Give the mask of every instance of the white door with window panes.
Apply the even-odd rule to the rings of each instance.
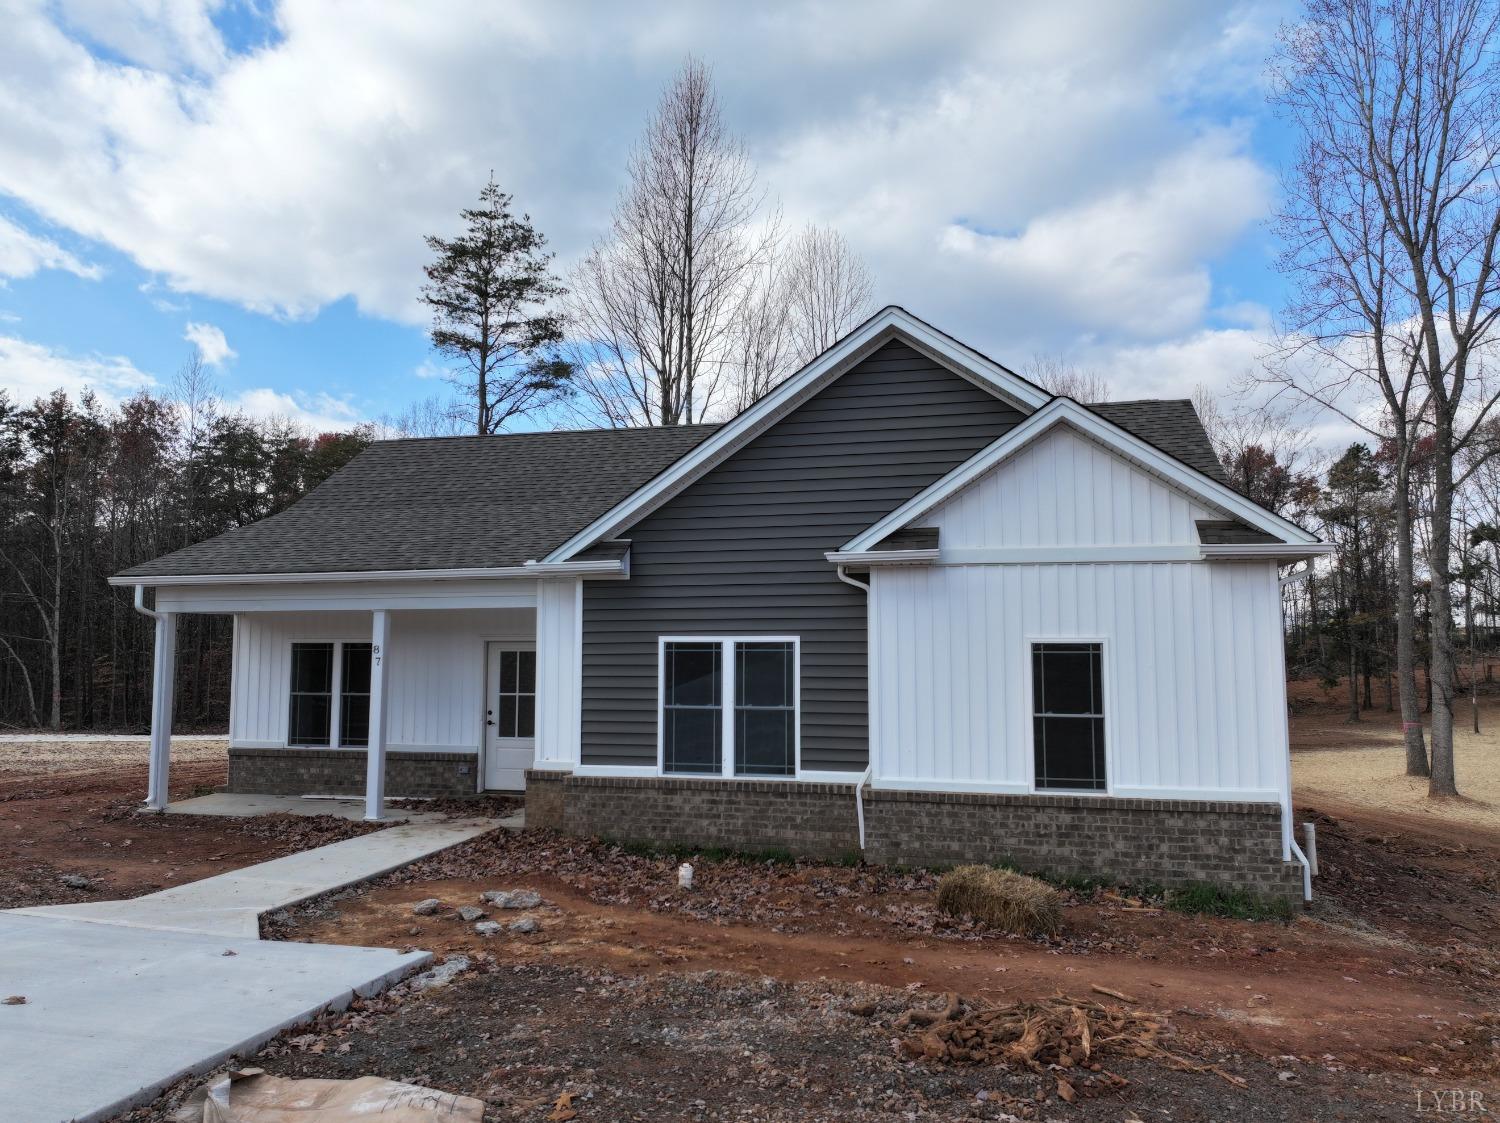
[[[534,642],[496,641],[487,645],[487,684],[486,691],[484,785],[489,790],[520,791],[524,789],[524,772],[533,765],[535,756],[536,686],[536,654]]]

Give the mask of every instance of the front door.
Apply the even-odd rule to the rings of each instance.
[[[536,684],[536,655],[534,642],[521,641],[496,641],[487,644],[487,668],[484,785],[489,790],[520,791],[524,789],[524,771],[532,766],[535,756]]]

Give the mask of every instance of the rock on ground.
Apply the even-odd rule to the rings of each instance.
[[[459,919],[465,922],[473,922],[484,919],[487,915],[483,909],[473,905],[465,905],[458,910],[458,914]]]
[[[532,890],[523,889],[519,890],[490,890],[481,895],[482,900],[499,908],[512,909],[534,908],[542,903],[541,895]]]
[[[504,929],[500,923],[492,920],[486,920],[478,922],[474,926],[474,931],[479,935],[485,937],[495,936],[501,934]]]
[[[441,906],[440,900],[436,898],[427,898],[412,905],[412,914],[424,916],[435,915]]]

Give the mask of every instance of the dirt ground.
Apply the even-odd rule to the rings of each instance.
[[[137,814],[146,790],[148,745],[141,741],[0,741],[0,909],[136,896],[366,832],[372,827],[331,817],[268,816],[253,820]],[[224,784],[228,769],[224,740],[174,741],[170,785],[171,799],[183,799]],[[88,888],[72,888],[61,881],[66,875],[79,875],[91,882]]]
[[[488,1120],[745,1119],[794,1120],[1399,1120],[1434,1117],[1461,1092],[1465,1119],[1500,1118],[1500,834],[1318,796],[1301,810],[1318,821],[1322,868],[1316,908],[1290,924],[1183,915],[1112,889],[1068,893],[1059,937],[1034,940],[996,936],[936,912],[931,873],[699,857],[694,890],[677,889],[677,860],[534,832],[490,835],[272,920],[275,938],[428,948],[472,961],[448,986],[422,991],[410,984],[280,1037],[248,1062],[287,1076],[384,1075],[485,1098]],[[98,896],[140,893],[317,843],[308,820],[234,821],[134,815],[145,781],[144,746],[137,762],[102,759],[0,776],[0,900],[9,905],[85,897],[56,883],[68,871],[94,878]],[[1172,1062],[1106,1044],[1090,1063],[1067,1070],[928,1061],[904,1049],[903,1010],[942,1006],[947,992],[994,1007],[1064,995],[1160,1014]],[[536,888],[544,902],[531,910],[486,909],[496,920],[535,920],[536,932],[482,938],[454,912],[495,888]],[[174,763],[174,798],[223,782],[223,758]],[[122,1118],[161,1123],[199,1079]],[[435,917],[413,916],[412,902],[435,895],[445,906]]]
[[[1470,700],[1466,697],[1458,711],[1454,742],[1455,772],[1460,793],[1457,799],[1429,800],[1426,779],[1405,776],[1405,755],[1399,713],[1386,713],[1382,696],[1377,695],[1377,707],[1363,714],[1360,723],[1347,722],[1347,701],[1340,687],[1329,689],[1315,682],[1298,682],[1289,689],[1295,714],[1292,727],[1294,789],[1299,799],[1314,803],[1321,799],[1347,807],[1357,806],[1459,825],[1472,825],[1500,832],[1500,692],[1480,695],[1480,734],[1472,733]]]

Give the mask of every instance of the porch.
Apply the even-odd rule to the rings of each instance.
[[[168,801],[177,619],[187,612],[229,614],[234,621],[229,726],[230,792],[306,796],[362,797],[365,820],[383,820],[387,796],[437,797],[471,795],[484,790],[522,790],[527,769],[572,769],[578,758],[581,583],[576,577],[547,580],[412,577],[403,581],[343,573],[328,581],[289,578],[232,584],[155,582],[155,606],[146,606],[146,583],[134,582],[136,608],[154,619],[153,707],[147,807],[163,811]]]

